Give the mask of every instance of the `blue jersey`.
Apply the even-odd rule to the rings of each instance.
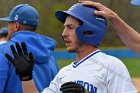
[[[10,40],[8,42],[1,45],[0,46],[0,93],[22,93],[22,87],[21,82],[18,75],[16,75],[14,66],[6,59],[5,54],[6,53],[11,54],[9,55],[13,56],[11,50],[10,51],[10,46],[11,44],[15,44],[15,42],[20,42],[18,43],[24,42],[26,43],[28,51],[33,53],[34,57],[35,57],[36,63],[34,67],[33,74],[33,79],[37,88],[39,92],[43,91],[44,88],[49,86],[50,83],[53,79],[57,73],[58,71],[58,67],[57,63],[52,55],[52,51],[53,52],[56,45],[56,42],[52,39],[45,36],[40,35],[36,33],[28,31],[19,31],[15,33],[14,33]]]

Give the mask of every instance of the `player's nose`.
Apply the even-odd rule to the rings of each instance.
[[[68,31],[66,29],[65,27],[62,33],[62,36],[63,38],[68,37]]]

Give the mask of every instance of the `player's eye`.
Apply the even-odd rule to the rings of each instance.
[[[72,26],[67,26],[67,28],[71,30],[72,29],[74,29],[74,27]]]

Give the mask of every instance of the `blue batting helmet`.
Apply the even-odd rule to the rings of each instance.
[[[140,5],[140,0],[131,0],[131,2],[130,3],[134,5]]]
[[[0,21],[14,22],[18,22],[22,24],[27,25],[36,26],[34,27],[38,26],[39,20],[39,15],[36,9],[33,7],[27,4],[20,4],[16,6],[15,6],[11,12],[10,11],[9,17],[1,18],[0,17]]]
[[[0,29],[0,36],[3,37],[7,36],[8,34],[8,29],[5,27],[4,27]]]
[[[106,31],[106,26],[107,24],[105,18],[102,18],[104,17],[94,15],[94,10],[97,10],[95,8],[91,7],[83,6],[83,4],[81,3],[76,3],[78,4],[74,4],[69,10],[65,11],[57,11],[55,14],[56,18],[62,22],[63,23],[64,23],[66,18],[68,15],[72,16],[77,19],[81,21],[82,21],[83,24],[76,28],[76,34],[79,40],[79,41],[87,43],[92,45],[96,47],[98,47],[98,46],[102,40]],[[88,32],[90,31],[92,34],[93,35],[85,36],[84,34],[85,32],[89,31]]]

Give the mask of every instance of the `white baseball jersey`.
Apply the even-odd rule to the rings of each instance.
[[[133,84],[132,84],[130,76],[128,71],[124,64],[118,59],[101,52],[100,50],[97,50],[95,51],[84,58],[78,62],[74,62],[67,66],[61,69],[52,82],[51,82],[49,87],[45,88],[43,92],[41,93],[62,93],[60,90],[61,85],[65,83],[66,82],[72,81],[82,85],[90,92],[95,93],[137,93],[137,92]]]

